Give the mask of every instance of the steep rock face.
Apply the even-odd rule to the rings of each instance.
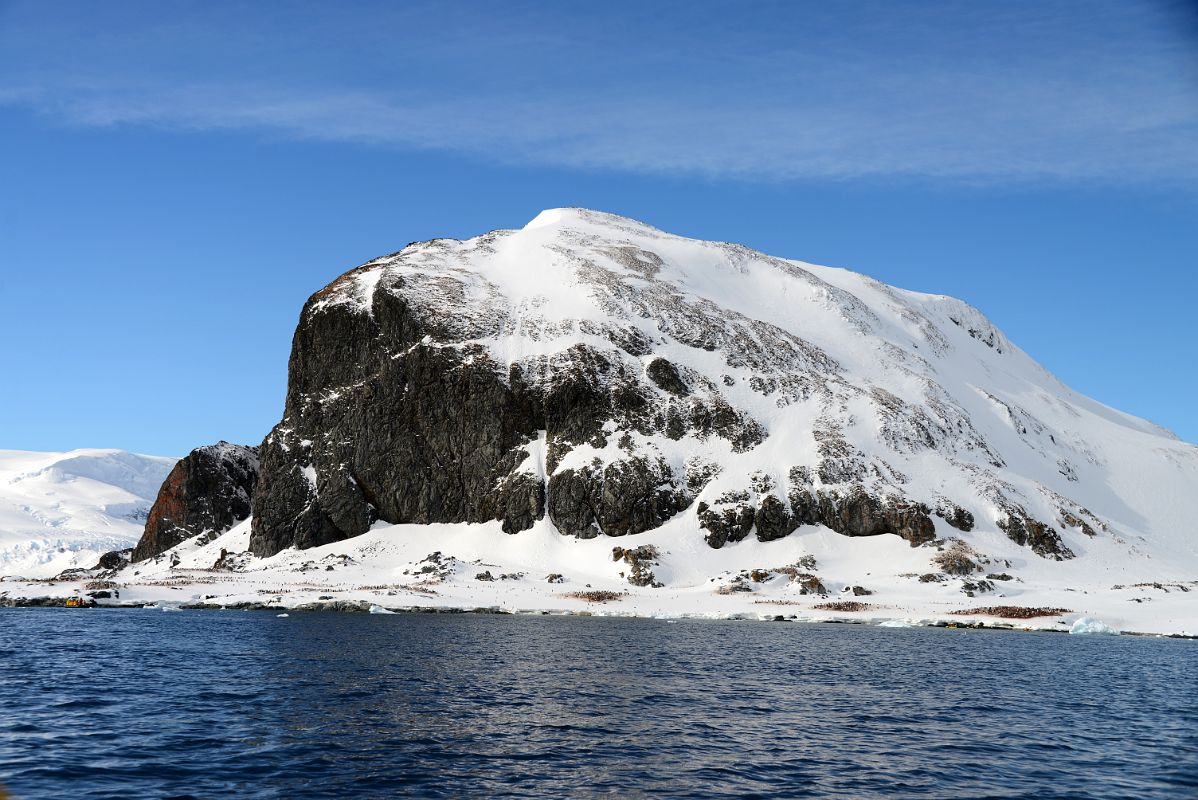
[[[362,534],[375,523],[498,522],[513,534],[547,517],[561,533],[581,537],[629,535],[682,521],[717,548],[753,535],[766,542],[806,526],[821,525],[847,536],[898,535],[915,546],[938,538],[937,527],[1000,537],[1044,558],[1069,558],[1074,531],[1115,535],[1141,518],[1112,497],[1109,486],[1129,483],[1147,451],[1193,461],[1191,450],[1151,424],[1116,413],[1065,388],[1012,344],[979,311],[955,299],[898,290],[851,272],[778,259],[735,245],[684,239],[620,217],[577,209],[544,212],[520,231],[494,231],[472,239],[419,242],[348,272],[308,299],[293,340],[285,414],[261,445],[261,479],[254,495],[250,551],[265,557],[287,547],[307,548]],[[1104,450],[1106,437],[1136,445]]]
[[[142,537],[132,551],[131,560],[135,563],[156,556],[192,537],[207,533],[219,534],[248,517],[251,511],[251,499],[258,481],[259,463],[257,448],[230,444],[222,441],[217,444],[197,448],[175,465],[162,485],[150,511]]]

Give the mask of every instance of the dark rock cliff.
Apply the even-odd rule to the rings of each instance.
[[[189,538],[203,534],[219,534],[250,515],[251,501],[258,479],[259,462],[256,448],[230,444],[223,442],[198,448],[177,463],[163,484],[149,513],[143,535],[132,552],[131,561],[138,562],[159,555]]]
[[[548,512],[561,532],[584,537],[637,533],[657,526],[691,502],[684,475],[677,475],[661,460],[644,457],[625,439],[625,457],[604,466],[584,464],[552,474],[564,455],[581,444],[601,448],[626,433],[680,437],[688,432],[722,437],[744,448],[762,435],[755,423],[714,397],[687,404],[683,414],[674,398],[682,382],[666,367],[668,390],[658,388],[601,349],[580,343],[560,353],[503,367],[479,346],[444,347],[461,339],[411,312],[402,296],[377,291],[368,315],[345,304],[320,308],[321,293],[309,300],[293,341],[285,416],[262,444],[262,480],[255,497],[251,551],[267,556],[289,546],[311,547],[364,533],[375,520],[408,523],[501,521],[506,532],[525,530]],[[543,448],[545,464],[528,467]]]

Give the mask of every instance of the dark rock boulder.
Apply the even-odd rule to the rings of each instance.
[[[893,496],[879,496],[856,484],[843,493],[834,489],[814,490],[793,486],[789,497],[793,514],[801,524],[821,524],[843,535],[852,536],[872,536],[888,533],[896,534],[916,546],[935,539],[935,527],[926,505]]]
[[[251,510],[251,500],[258,481],[259,463],[258,448],[222,443],[198,448],[176,464],[163,484],[149,513],[143,535],[131,553],[131,561],[138,562],[156,556],[192,537],[203,534],[219,534],[248,517]]]
[[[676,396],[684,396],[689,393],[689,388],[683,380],[676,366],[671,362],[663,358],[656,358],[646,366],[646,374],[654,384],[664,391]]]
[[[509,475],[502,482],[496,499],[496,512],[502,520],[502,530],[507,533],[516,533],[532,527],[535,522],[545,516],[546,496],[545,482],[535,475],[518,472]]]
[[[587,470],[577,470],[568,469],[552,477],[548,501],[551,515],[560,532],[586,539],[597,537],[600,532],[592,502],[591,487],[591,472]]]
[[[130,563],[132,549],[126,549],[124,550],[107,552],[101,555],[95,569],[100,570],[113,571],[121,569]]]
[[[631,585],[642,587],[649,586],[659,588],[663,585],[657,579],[651,568],[659,563],[660,551],[654,545],[643,545],[633,548],[614,547],[612,553],[613,561],[623,561],[632,567],[627,579]]]

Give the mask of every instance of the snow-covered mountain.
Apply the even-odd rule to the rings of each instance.
[[[344,274],[308,301],[294,340],[285,418],[265,442],[251,548],[260,555],[361,535],[377,520],[395,523],[501,522],[509,533],[527,528],[546,515],[560,532],[581,537],[638,533],[668,524],[689,525],[714,548],[749,537],[776,540],[804,525],[822,525],[847,535],[898,534],[915,545],[942,536],[965,536],[990,552],[1025,546],[1039,557],[1062,560],[1109,548],[1170,564],[1194,564],[1198,545],[1186,500],[1198,489],[1198,449],[1150,423],[1117,411],[1070,390],[1014,345],[976,309],[954,298],[900,290],[854,272],[766,256],[739,245],[685,239],[626,218],[580,209],[545,210],[521,230],[492,232],[466,241],[441,239],[415,244]]]
[[[1198,448],[1149,423],[1077,394],[1047,372],[974,308],[959,300],[898,289],[851,271],[774,258],[739,245],[686,239],[619,216],[578,209],[544,211],[522,229],[417,243],[349,271],[309,298],[294,335],[284,416],[258,448],[211,468],[184,470],[160,492],[155,516],[171,525],[149,526],[136,562],[105,577],[120,583],[123,601],[172,600],[193,580],[196,602],[591,609],[604,598],[622,613],[825,617],[844,612],[883,618],[1002,617],[988,606],[1041,606],[1049,627],[1092,613],[1126,630],[1198,631],[1198,537],[1189,505],[1198,492]],[[849,605],[827,599],[846,592]]]
[[[143,455],[109,449],[79,449],[64,453],[0,450],[0,575],[49,576],[71,567],[92,567],[102,553],[131,547],[141,535],[150,506],[176,459]]]

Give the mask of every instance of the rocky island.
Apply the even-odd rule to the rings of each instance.
[[[739,245],[686,239],[626,218],[582,209],[553,209],[518,230],[493,231],[471,239],[421,241],[344,273],[307,300],[294,335],[283,416],[260,444],[203,446],[177,463],[159,492],[129,563],[72,577],[125,587],[122,597],[159,602],[360,607],[493,607],[505,610],[587,609],[607,613],[862,617],[872,619],[1040,619],[1053,626],[1093,612],[1133,630],[1198,630],[1198,545],[1185,499],[1198,492],[1198,449],[1152,424],[1092,401],[1065,386],[1011,342],[976,309],[954,298],[900,290],[854,272],[771,257]]]

